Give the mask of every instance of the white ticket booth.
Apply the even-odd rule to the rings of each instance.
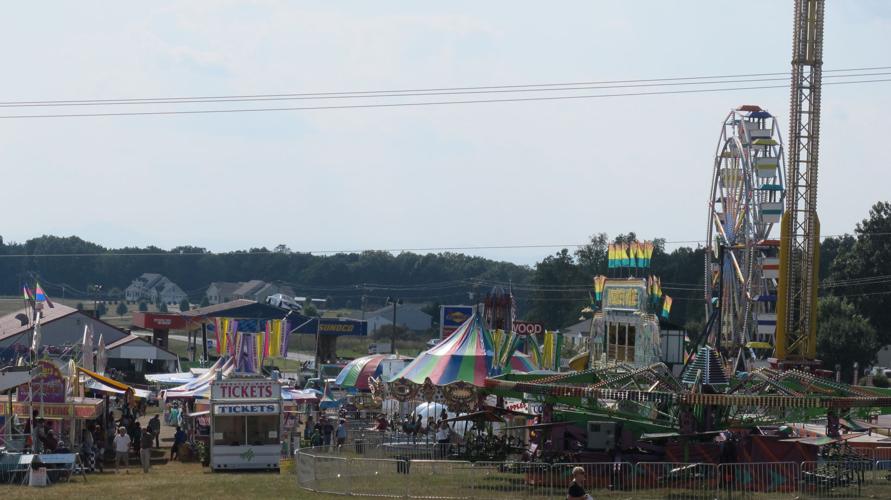
[[[212,470],[265,469],[278,469],[280,464],[281,446],[281,418],[282,412],[281,389],[278,381],[260,378],[216,380],[211,383],[211,419],[210,464]]]

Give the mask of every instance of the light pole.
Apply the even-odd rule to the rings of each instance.
[[[396,353],[396,319],[397,305],[401,305],[403,302],[401,298],[391,297],[387,297],[387,304],[393,304],[393,316],[391,334],[391,353],[394,354]]]

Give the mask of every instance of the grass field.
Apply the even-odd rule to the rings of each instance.
[[[41,490],[24,486],[0,485],[0,495],[4,500],[41,498],[46,500],[59,499],[124,499],[128,500],[190,498],[239,498],[243,499],[308,498],[323,500],[342,497],[312,493],[298,488],[292,467],[279,473],[273,472],[214,473],[197,463],[186,463],[173,462],[153,467],[149,474],[144,474],[141,469],[134,467],[126,474],[105,473],[88,475],[86,481],[78,476],[69,483],[56,484]]]

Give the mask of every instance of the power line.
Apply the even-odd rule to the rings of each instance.
[[[450,105],[529,102],[626,97],[668,95],[700,94],[746,90],[758,90],[788,88],[788,84],[772,85],[708,89],[676,90],[659,91],[559,96],[521,97],[494,99],[479,99],[388,103],[377,103],[283,107],[253,108],[238,108],[203,110],[130,111],[122,112],[66,113],[25,115],[0,115],[0,119],[78,118],[126,116],[158,116],[239,113],[330,110],[436,106]],[[873,83],[889,82],[891,79],[872,79],[842,82],[825,82],[824,85],[839,85]]]
[[[529,88],[498,88],[486,90],[424,91],[395,91],[385,94],[374,94],[358,95],[354,93],[336,94],[297,94],[238,96],[224,96],[214,97],[137,99],[107,100],[24,102],[0,103],[0,108],[94,106],[177,104],[235,103],[250,102],[305,100],[350,99],[467,95],[542,92],[561,92],[583,90],[595,90],[703,85],[712,85],[736,83],[750,83],[787,80],[788,76],[782,77],[734,79],[707,81],[623,84],[608,85],[602,84],[567,86],[552,86]],[[847,78],[890,75],[890,71],[876,73],[856,73],[827,75],[827,78]]]
[[[579,86],[629,84],[660,82],[694,81],[689,84],[704,80],[722,80],[730,78],[748,78],[772,76],[789,76],[790,72],[770,72],[768,73],[756,73],[678,77],[570,82],[530,84],[426,88],[412,88],[381,90],[326,92],[313,92],[266,94],[220,95],[136,98],[66,100],[0,101],[0,107],[10,107],[40,105],[54,106],[75,105],[91,105],[189,102],[196,100],[245,100],[269,98],[325,98],[331,96],[372,97],[381,93],[385,98],[397,93],[420,93],[469,91],[513,89],[520,92],[530,89]],[[875,71],[891,69],[891,66],[866,67],[823,70],[823,73],[848,73],[858,71]],[[886,73],[869,73],[865,75],[827,75],[828,78],[836,77],[866,76]]]

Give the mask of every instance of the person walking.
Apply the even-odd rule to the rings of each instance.
[[[131,426],[130,431],[130,436],[133,447],[136,454],[138,456],[140,455],[141,443],[142,430],[141,425],[138,420],[134,420]]]
[[[161,427],[161,423],[158,414],[156,414],[148,421],[148,427],[154,437],[154,448],[160,448],[159,439]]]
[[[94,430],[93,439],[94,437],[94,444],[96,451],[95,463],[100,472],[104,472],[104,464],[106,445],[106,436],[105,432],[100,424],[96,424]]]
[[[186,442],[186,435],[180,426],[176,426],[176,431],[174,435],[174,440],[173,444],[171,448],[170,459],[171,461],[179,458],[179,446]]]
[[[587,494],[581,485],[584,481],[586,477],[586,470],[582,467],[574,467],[571,474],[572,479],[566,496],[567,500],[593,500],[591,496]]]
[[[326,448],[330,449],[332,442],[332,436],[334,432],[334,427],[330,419],[326,419],[322,426],[323,440],[323,444]]]
[[[128,473],[129,453],[131,440],[124,427],[122,426],[118,428],[118,432],[114,439],[113,443],[115,452],[115,470],[117,474],[120,471],[119,467],[122,463],[126,473]]]
[[[154,435],[149,426],[147,426],[142,432],[140,439],[141,439],[141,445],[139,454],[144,473],[148,473],[151,466],[150,459],[151,461],[151,452],[154,441]]]
[[[345,443],[347,436],[347,431],[346,422],[344,419],[340,419],[338,426],[335,432],[336,441],[337,447],[337,452],[341,449]]]

